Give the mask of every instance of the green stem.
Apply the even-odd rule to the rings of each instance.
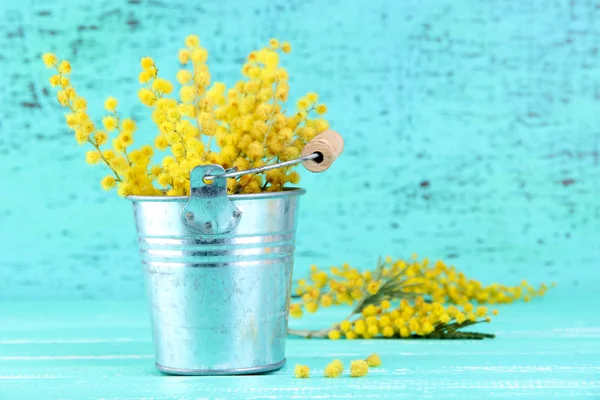
[[[427,336],[423,337],[417,337],[415,338],[430,339],[453,340],[480,340],[488,338],[495,338],[494,334],[481,333],[477,332],[452,332],[445,334],[434,334],[436,335],[431,334]]]
[[[111,167],[108,161],[104,156],[98,145],[88,138],[88,142],[94,146],[99,153],[102,159],[109,168],[115,175],[117,179],[118,182],[122,182],[122,180],[118,173]]]
[[[327,328],[329,329],[317,330],[306,330],[288,329],[288,335],[297,336],[305,338],[323,338],[327,337],[328,333],[334,328]]]

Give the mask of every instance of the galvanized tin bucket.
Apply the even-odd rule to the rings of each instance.
[[[285,349],[299,196],[306,191],[294,188],[285,192],[227,196],[225,178],[217,178],[210,184],[204,183],[204,177],[209,174],[226,172],[219,165],[197,166],[191,173],[191,197],[129,197],[133,205],[152,323],[156,367],[162,372],[181,375],[223,375],[259,373],[278,369],[285,364]]]

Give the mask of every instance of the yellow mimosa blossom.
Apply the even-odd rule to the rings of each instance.
[[[351,321],[345,320],[340,324],[340,328],[342,332],[346,332],[350,331],[352,327],[352,323],[350,322]]]
[[[61,76],[59,75],[53,75],[49,80],[50,83],[52,87],[58,86],[59,85],[61,80]]]
[[[150,57],[143,57],[141,60],[140,64],[143,69],[147,69],[151,68],[155,65],[154,60]]]
[[[306,99],[307,99],[309,105],[311,105],[317,102],[319,98],[318,94],[313,92],[311,92],[306,95]]]
[[[173,90],[173,86],[171,82],[165,79],[161,78],[156,78],[152,83],[152,89],[158,93],[162,95],[166,94],[170,94]]]
[[[271,48],[276,49],[280,48],[279,47],[279,41],[277,39],[273,38],[271,39],[270,39],[269,43],[271,47]]]
[[[125,118],[121,123],[121,130],[125,132],[129,132],[131,133],[135,131],[136,129],[136,124],[134,120],[130,118]]]
[[[326,331],[314,331],[309,334],[327,338],[332,331],[347,339],[384,337],[391,338],[404,338],[421,337],[436,338],[491,337],[487,334],[471,333],[462,334],[459,330],[478,323],[491,321],[491,317],[498,314],[497,310],[489,311],[488,307],[475,304],[512,302],[520,299],[526,301],[531,297],[545,294],[548,289],[548,285],[541,285],[538,290],[525,281],[517,286],[507,286],[496,284],[485,286],[478,281],[468,278],[462,273],[440,261],[433,263],[426,259],[419,261],[415,254],[410,260],[386,258],[375,271],[360,271],[346,263],[339,267],[331,267],[329,274],[313,265],[310,269],[310,282],[301,279],[294,292],[302,301],[291,306],[298,310],[310,308],[313,312],[319,309],[315,300],[331,297],[333,305],[349,304],[354,310],[350,317]],[[274,183],[278,179],[276,174],[268,173],[267,180]]]
[[[192,50],[190,58],[195,63],[202,63],[206,62],[208,58],[208,54],[206,50],[202,48],[197,48],[193,50]]]
[[[381,333],[384,337],[388,337],[389,338],[394,336],[395,332],[393,327],[389,326],[384,326],[381,332]]]
[[[367,333],[371,336],[377,336],[379,333],[379,329],[377,325],[368,325],[367,329]]]
[[[369,283],[367,287],[367,290],[370,294],[374,294],[378,292],[380,286],[379,282],[373,281]]]
[[[183,64],[187,64],[189,61],[191,53],[190,52],[188,49],[181,49],[178,54],[178,58],[180,63]]]
[[[298,109],[303,110],[307,109],[309,105],[309,103],[304,99],[302,99],[298,101],[297,104]]]
[[[306,310],[310,313],[314,313],[316,312],[318,308],[318,304],[315,302],[307,302],[305,306]]]
[[[114,177],[112,176],[105,176],[101,181],[101,185],[104,190],[110,190],[116,186],[116,181]]]
[[[102,160],[100,152],[96,151],[88,151],[86,154],[86,162],[89,164],[96,164]]]
[[[355,323],[354,328],[354,332],[359,335],[362,335],[366,333],[366,325],[364,321],[365,320],[357,320]]]
[[[193,78],[193,77],[192,73],[188,70],[183,69],[178,72],[176,77],[178,82],[183,85],[188,84]]]
[[[80,130],[76,130],[75,132],[75,136],[76,142],[80,145],[86,143],[89,137],[89,133],[85,132],[87,131]]]
[[[332,296],[328,295],[324,295],[321,299],[320,301],[322,306],[325,307],[329,307],[332,305],[333,305],[334,300],[333,300]]]
[[[107,116],[102,119],[102,122],[104,126],[104,127],[108,132],[112,132],[117,126],[117,120],[115,117],[111,116]]]
[[[287,177],[288,181],[289,182],[293,184],[298,184],[300,180],[300,175],[296,171],[292,171]]]
[[[160,186],[167,187],[171,185],[172,185],[172,177],[166,173],[162,173],[158,176],[157,180]],[[297,312],[293,311],[295,310],[290,309],[290,313],[292,317],[299,318],[302,316],[302,309],[299,307],[297,307]]]
[[[144,105],[149,106],[153,106],[156,100],[156,96],[154,92],[148,89],[144,88],[143,88],[138,91],[138,96],[140,100]]]
[[[392,322],[389,315],[385,314],[380,316],[378,321],[379,325],[383,327],[389,326],[393,323]],[[380,305],[383,311],[385,308],[381,305]]]
[[[55,54],[53,53],[44,53],[42,57],[44,64],[49,68],[56,66],[57,62],[57,58]]]
[[[367,317],[375,315],[377,312],[377,308],[375,305],[371,304],[363,308],[362,313],[365,317]]]
[[[148,83],[154,78],[155,74],[155,72],[153,70],[149,69],[148,70],[144,70],[139,73],[138,78],[139,82],[142,83]]]
[[[103,105],[110,114],[102,118],[103,131],[98,131],[88,111],[86,99],[76,91],[70,80],[71,64],[66,60],[60,60],[52,53],[43,54],[43,63],[56,71],[50,79],[50,85],[58,88],[57,99],[68,112],[65,117],[69,129],[73,130],[77,143],[90,145],[113,175],[114,183],[102,187],[117,188],[118,195],[190,195],[189,172],[197,165],[215,163],[227,168],[236,167],[241,170],[259,167],[279,161],[291,160],[298,157],[306,143],[330,126],[325,120],[312,118],[322,109],[316,103],[318,96],[311,92],[299,101],[303,108],[298,114],[285,104],[289,95],[289,74],[281,65],[280,56],[292,50],[289,43],[272,39],[266,47],[251,52],[243,66],[241,79],[230,87],[221,82],[214,82],[207,64],[208,53],[196,35],[188,35],[184,41],[185,47],[178,52],[178,61],[188,67],[177,72],[176,81],[182,85],[174,99],[174,83],[159,74],[159,67],[151,57],[143,57],[140,62],[139,80],[142,86],[137,93],[140,101],[148,107],[157,133],[152,145],[164,159],[156,166],[151,165],[153,155],[143,149],[132,149],[136,122],[117,111],[118,101],[110,96]],[[227,180],[228,193],[249,193],[281,191],[289,184],[298,184],[301,176],[291,167],[285,167],[276,171]],[[358,286],[346,292],[313,297],[307,306],[290,313],[297,315],[303,311],[315,312],[320,305],[327,307],[339,301],[350,303],[358,296]],[[174,163],[167,168],[168,162],[163,161],[173,156]],[[321,288],[326,279],[316,285]]]
[[[74,129],[77,127],[80,122],[80,119],[77,114],[73,113],[69,113],[65,115],[66,122],[69,128]]]
[[[104,104],[106,110],[110,112],[116,112],[116,110],[118,102],[114,97],[108,97]]]
[[[114,151],[109,149],[110,150],[105,150],[102,152],[104,159],[110,162],[111,161],[115,159],[115,155],[116,156]]]
[[[155,178],[158,178],[162,173],[162,169],[160,166],[156,165],[155,165],[150,168],[150,175]]]
[[[327,106],[323,104],[319,104],[321,105],[316,106],[316,112],[319,114],[325,114],[327,111]]]
[[[194,48],[198,47],[200,44],[200,40],[198,36],[196,35],[188,35],[185,39],[185,45],[188,47],[193,49]]]
[[[340,331],[336,330],[333,330],[328,333],[328,335],[329,339],[333,340],[337,340],[340,339],[341,336]]]
[[[70,74],[71,72],[71,67],[70,63],[66,60],[62,60],[58,66],[58,71],[62,74]]]
[[[335,359],[331,363],[327,364],[325,368],[324,369],[324,376],[328,378],[336,378],[342,375],[344,368],[343,363],[339,360]]]
[[[488,310],[487,307],[483,306],[479,306],[476,311],[476,315],[479,317],[483,317],[487,314]]]
[[[133,137],[131,133],[127,132],[122,132],[118,137],[118,139],[125,148],[126,148],[132,145],[133,143]]]
[[[367,357],[366,361],[369,367],[372,368],[381,366],[382,362],[380,356],[376,353],[374,353]]]
[[[61,76],[59,82],[60,86],[64,88],[68,87],[70,83],[70,82],[69,78],[65,76]]]
[[[304,365],[297,364],[295,367],[294,372],[296,378],[309,378],[310,376],[310,370],[308,366]]]
[[[353,377],[362,377],[366,375],[367,375],[369,368],[368,363],[364,360],[353,360],[352,362],[351,360],[350,371],[350,376]]]
[[[84,98],[80,97],[76,97],[76,98],[72,100],[72,106],[74,110],[81,111],[85,111],[87,107],[87,102]]]

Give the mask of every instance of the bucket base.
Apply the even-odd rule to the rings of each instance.
[[[210,370],[192,369],[182,369],[166,367],[155,363],[156,368],[160,371],[166,374],[175,375],[197,376],[232,375],[243,375],[256,374],[278,370],[284,366],[286,362],[285,357],[283,360],[277,363],[257,367],[233,369]]]

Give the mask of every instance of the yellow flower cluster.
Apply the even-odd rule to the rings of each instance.
[[[301,300],[290,305],[290,316],[297,318],[302,317],[304,312],[314,313],[321,307],[329,307],[335,305],[353,305],[353,310],[346,320],[328,329],[312,331],[308,330],[288,329],[290,334],[305,337],[325,337],[333,340],[381,337],[390,338],[410,338],[415,337],[481,339],[495,336],[491,334],[458,331],[463,328],[482,322],[491,322],[491,315],[498,315],[498,310],[489,311],[487,307],[479,304],[502,304],[520,300],[529,301],[532,297],[544,295],[548,289],[545,284],[536,289],[524,281],[518,286],[513,287],[496,284],[485,286],[478,281],[467,278],[453,267],[439,261],[431,265],[427,259],[419,261],[417,255],[413,255],[410,260],[393,260],[389,257],[379,262],[376,269],[362,272],[345,264],[341,267],[332,267],[328,273],[312,265],[309,280],[301,279],[297,281],[294,297]]]
[[[389,267],[383,270],[382,277],[390,277],[400,273],[411,278],[410,283],[414,286],[406,291],[410,292],[429,295],[433,301],[457,304],[463,304],[469,302],[476,302],[480,304],[503,304],[512,303],[518,300],[529,301],[533,298],[544,296],[548,289],[547,284],[541,284],[537,289],[524,280],[518,286],[509,286],[496,283],[489,285],[483,285],[479,280],[469,279],[461,272],[457,271],[454,266],[449,266],[441,260],[431,264],[427,258],[419,261],[417,255],[413,255],[411,261],[401,260],[392,261],[389,257],[386,261]]]
[[[412,336],[429,337],[441,336],[452,332],[465,326],[473,325],[478,322],[487,322],[491,320],[487,307],[483,306],[475,307],[469,303],[459,307],[453,305],[445,306],[439,303],[426,303],[422,297],[418,297],[412,305],[406,300],[401,300],[397,308],[393,308],[390,301],[385,300],[378,306],[371,304],[362,309],[360,317],[352,321],[348,320],[343,321],[328,333],[328,338],[334,340],[344,337],[351,340],[361,338],[368,339],[380,336],[387,338],[407,338]],[[497,311],[493,310],[492,314],[497,315]],[[371,361],[377,363],[376,359]]]
[[[364,360],[353,360],[352,362],[351,360],[350,372],[350,376],[353,377],[363,377],[363,376],[367,375],[368,371],[369,371],[369,367],[368,363]]]
[[[75,138],[78,144],[89,144],[94,148],[86,153],[86,161],[90,164],[96,164],[102,162],[111,170],[112,174],[103,178],[101,184],[104,189],[109,190],[119,185],[119,194],[124,195],[131,194],[124,191],[125,185],[136,187],[136,192],[140,194],[156,195],[161,193],[152,186],[151,178],[146,171],[154,152],[151,146],[144,146],[128,153],[128,149],[133,143],[133,136],[136,129],[136,123],[130,118],[121,119],[117,112],[118,101],[111,96],[104,103],[107,114],[102,120],[102,127],[96,126],[88,114],[87,101],[77,93],[69,78],[71,71],[70,63],[65,60],[59,62],[55,55],[47,52],[43,57],[43,61],[48,67],[56,70],[56,74],[50,78],[50,84],[54,87],[60,87],[57,96],[58,102],[69,111],[65,115],[66,124],[74,133]],[[109,137],[111,133],[115,136],[109,144]]]
[[[328,378],[336,378],[342,375],[344,368],[344,366],[341,360],[337,359],[330,362],[332,363],[327,364],[324,370],[324,376]]]
[[[371,355],[365,360],[370,368],[375,368],[381,366],[382,362],[380,356],[376,353],[374,353]]]
[[[298,364],[295,366],[294,373],[296,378],[301,378],[299,379],[305,378],[309,378],[310,376],[310,369],[309,367],[305,365]]]
[[[375,368],[381,366],[381,359],[375,352],[365,360],[352,360],[350,366],[350,377],[361,377],[367,375],[369,368]],[[344,365],[342,361],[337,358],[325,366],[324,371],[324,377],[329,378],[336,378],[341,376],[344,371]],[[310,378],[310,368],[305,365],[297,364],[294,370],[295,378]]]
[[[105,190],[118,186],[118,195],[167,195],[171,196],[190,195],[189,173],[195,166],[209,164],[219,164],[226,169],[235,168],[243,170],[297,158],[306,143],[329,127],[328,122],[318,116],[327,112],[327,106],[318,103],[318,95],[310,92],[298,101],[296,112],[286,114],[289,91],[289,77],[287,71],[279,65],[280,52],[288,53],[292,50],[289,43],[272,39],[267,47],[250,53],[241,70],[243,78],[228,89],[223,82],[213,82],[207,65],[208,53],[196,35],[190,35],[185,40],[185,47],[179,51],[178,58],[183,67],[175,76],[180,86],[177,94],[173,82],[159,76],[156,64],[150,57],[142,57],[139,81],[142,86],[138,93],[139,100],[151,110],[151,116],[159,131],[153,145],[130,151],[136,124],[131,118],[121,119],[117,112],[117,100],[111,97],[104,102],[108,114],[102,120],[102,127],[96,127],[87,113],[87,101],[76,93],[68,78],[71,68],[68,61],[59,61],[53,53],[43,54],[43,61],[49,67],[55,68],[58,72],[50,80],[51,86],[61,86],[57,101],[70,112],[66,115],[67,124],[75,133],[77,143],[90,143],[95,148],[85,156],[89,164],[104,162],[113,173],[101,181]],[[265,191],[280,191],[288,183],[297,184],[300,176],[289,166],[260,174],[243,176],[238,179],[227,179],[228,193],[255,193]],[[159,164],[151,165],[154,149],[168,152]],[[113,131],[116,137],[110,142],[111,148],[105,148]]]
[[[543,296],[549,288],[543,283],[537,290],[525,281],[518,286],[506,286],[495,283],[487,286],[476,280],[467,278],[453,266],[448,266],[442,260],[431,264],[428,259],[419,260],[414,254],[410,260],[386,258],[381,267],[380,276],[376,276],[376,272],[370,271],[362,272],[346,263],[339,267],[331,267],[329,273],[315,266],[311,267],[310,279],[301,279],[297,281],[295,296],[301,299],[301,303],[291,304],[290,315],[297,318],[302,316],[304,310],[313,313],[321,307],[344,304],[352,305],[358,302],[367,294],[374,295],[379,291],[382,280],[398,276],[405,279],[405,293],[425,296],[438,303],[466,304],[472,302],[483,304],[495,304],[510,303],[521,299],[527,301],[536,296]]]

